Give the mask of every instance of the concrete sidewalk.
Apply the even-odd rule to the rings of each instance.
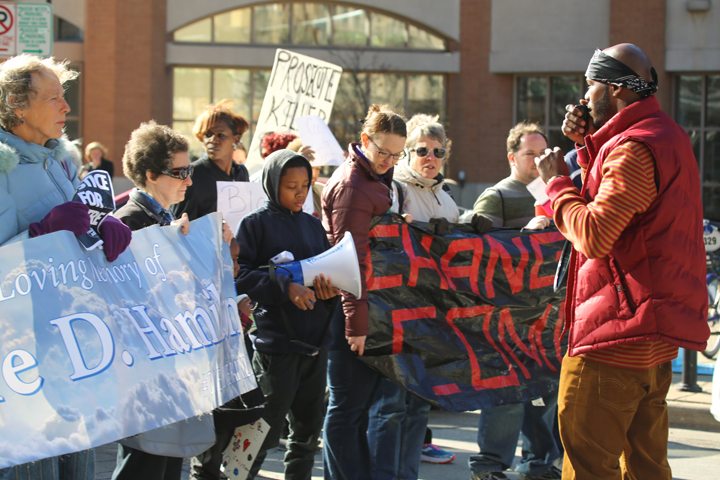
[[[456,460],[450,464],[440,465],[422,463],[420,469],[420,479],[464,479],[469,477],[468,457],[478,451],[476,440],[478,420],[478,412],[469,412],[454,414],[432,410],[429,425],[433,432],[434,443],[456,454]],[[695,393],[677,391],[676,387],[681,381],[681,375],[676,373],[667,398],[670,423],[671,428],[720,432],[720,425],[710,413],[712,377],[708,375],[698,375],[698,384],[704,391]],[[112,472],[115,466],[117,447],[115,443],[96,448],[96,480],[110,480]],[[257,479],[282,479],[284,450],[278,448],[270,452]],[[322,457],[320,453],[316,457],[313,479],[322,479]],[[186,459],[182,478],[187,480],[189,472],[188,462]],[[511,480],[515,480],[518,476],[513,472],[504,472]],[[516,462],[521,455],[521,450],[519,445],[516,454]]]
[[[712,384],[712,375],[698,375],[697,384],[703,389],[699,393],[677,391],[676,387],[682,382],[682,376],[678,373],[673,373],[673,383],[668,394],[667,398],[670,427],[713,432],[720,432],[720,422],[716,421],[710,412]]]

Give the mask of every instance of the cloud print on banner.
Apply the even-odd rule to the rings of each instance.
[[[205,413],[256,386],[240,330],[228,245],[222,242],[220,213],[192,221],[189,236],[182,235],[177,227],[152,227],[134,232],[131,246],[112,264],[107,263],[102,251],[83,251],[69,232],[58,232],[0,248],[0,314],[3,326],[0,338],[0,468],[96,446]]]

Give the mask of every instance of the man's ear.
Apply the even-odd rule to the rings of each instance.
[[[515,157],[514,152],[509,152],[507,155],[507,157],[511,167],[515,165]]]

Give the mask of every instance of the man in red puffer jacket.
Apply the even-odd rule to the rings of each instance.
[[[688,134],[662,111],[654,94],[657,90],[657,76],[646,54],[634,45],[622,44],[595,53],[586,72],[588,90],[582,102],[590,109],[590,121],[582,120],[580,109],[568,104],[563,133],[578,144],[578,161],[585,175],[581,193],[568,176],[562,153],[558,148],[535,160],[547,187],[557,227],[574,244],[567,277],[566,328],[569,332],[569,352],[563,361],[558,399],[561,435],[566,452],[563,470],[563,479],[636,478],[673,479],[667,460],[668,420],[665,399],[672,379],[671,360],[677,356],[679,347],[704,350],[709,334],[706,318],[707,310],[700,177]]]

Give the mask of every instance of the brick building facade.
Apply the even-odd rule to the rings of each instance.
[[[255,93],[239,104],[238,111],[249,118],[261,92],[263,73],[271,67],[275,48],[280,46],[331,61],[338,52],[357,52],[356,72],[368,86],[370,100],[397,104],[413,113],[422,108],[437,108],[442,117],[453,141],[452,157],[445,170],[449,177],[458,180],[464,171],[464,188],[457,190],[460,205],[468,207],[484,187],[508,175],[504,138],[512,125],[526,117],[537,120],[550,130],[551,143],[561,142],[558,106],[584,96],[583,72],[594,49],[622,42],[632,42],[647,51],[660,77],[659,103],[691,133],[702,172],[707,216],[720,218],[720,207],[708,206],[720,197],[720,97],[720,11],[712,2],[667,0],[422,0],[322,2],[227,0],[52,0],[56,16],[82,30],[81,42],[57,39],[54,54],[70,59],[82,71],[79,133],[86,142],[100,141],[107,146],[119,172],[124,144],[140,122],[152,119],[186,129],[189,113],[180,113],[182,105],[213,101],[219,76],[230,72],[236,78],[252,78]],[[325,17],[334,24],[326,29],[329,38],[313,44],[299,42],[297,14],[314,11],[313,26]],[[229,19],[252,18],[247,41],[215,41],[222,24]],[[342,44],[340,19],[355,15],[368,25],[356,45]],[[260,35],[263,28],[283,28],[279,15],[290,15],[289,33],[275,45]],[[209,93],[186,92],[206,76],[211,83]],[[385,41],[398,28],[404,28],[405,44]],[[353,122],[335,111],[332,122]],[[205,39],[201,31],[207,24],[216,29]],[[426,39],[420,48],[412,45],[416,38]],[[268,20],[267,12],[278,14]],[[438,86],[430,92],[427,85]]]

